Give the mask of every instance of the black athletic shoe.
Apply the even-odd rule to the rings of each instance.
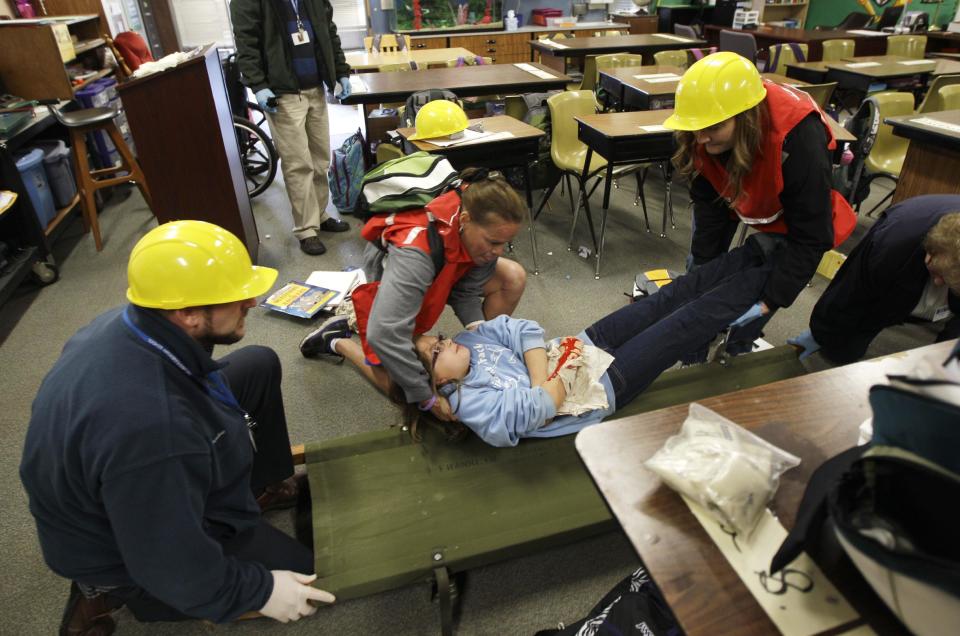
[[[319,230],[326,232],[332,232],[336,233],[349,231],[350,227],[350,223],[334,217],[330,217],[324,221],[319,226]]]
[[[328,319],[316,329],[305,336],[299,346],[301,352],[304,357],[313,358],[323,355],[335,356],[343,360],[343,356],[335,352],[330,346],[333,339],[340,338],[350,338],[352,333],[346,316],[335,316]]]

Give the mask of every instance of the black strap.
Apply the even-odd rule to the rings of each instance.
[[[430,254],[435,270],[435,276],[439,274],[445,264],[445,246],[434,221],[430,221],[428,225],[428,243],[430,247]]]
[[[441,565],[435,568],[434,572],[437,588],[437,595],[440,605],[442,636],[453,636],[453,609],[450,588],[450,580],[449,573],[446,567]]]

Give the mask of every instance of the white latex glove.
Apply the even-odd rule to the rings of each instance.
[[[295,621],[303,617],[316,613],[317,607],[308,601],[314,600],[326,603],[333,603],[336,599],[331,593],[309,586],[316,578],[316,574],[308,575],[285,570],[272,570],[273,582],[273,590],[266,604],[260,609],[260,613],[283,623],[290,621]]]

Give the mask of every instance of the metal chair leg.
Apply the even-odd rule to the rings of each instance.
[[[645,198],[644,188],[646,175],[648,168],[646,167],[636,172],[637,188],[637,195],[634,202],[634,207],[641,203],[646,227],[646,232],[650,234],[651,230]]]

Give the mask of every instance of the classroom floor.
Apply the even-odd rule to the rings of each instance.
[[[0,403],[0,497],[0,561],[4,573],[0,587],[0,633],[49,634],[56,632],[69,584],[45,567],[17,471],[31,403],[42,379],[56,359],[66,339],[100,313],[124,302],[126,258],[136,241],[156,224],[137,192],[124,201],[110,204],[100,213],[105,249],[97,254],[90,236],[83,235],[79,221],[74,219],[55,245],[61,281],[44,289],[25,284],[0,311],[0,369],[4,370]],[[550,335],[571,335],[624,303],[636,273],[660,266],[682,271],[691,229],[685,188],[675,187],[676,227],[664,239],[643,230],[640,210],[632,205],[635,183],[631,176],[613,194],[602,279],[594,280],[592,263],[565,248],[570,219],[569,203],[557,193],[536,225],[541,275],[530,276],[517,316],[539,320]],[[640,562],[622,532],[611,532],[588,540],[470,571],[462,591],[458,635],[527,634],[581,618],[614,584],[631,572]],[[264,344],[278,351],[284,367],[284,390],[291,439],[294,443],[328,439],[383,428],[396,421],[398,413],[348,366],[301,358],[297,346],[309,324],[257,308],[250,312],[244,344]],[[264,619],[219,627],[217,631],[240,634],[269,633],[391,634],[397,636],[439,633],[438,607],[424,583],[321,609],[314,617],[286,626]],[[329,252],[317,258],[302,254],[290,232],[292,222],[281,176],[254,204],[261,242],[260,263],[280,269],[279,282],[306,277],[314,269],[334,270],[359,264],[362,244],[355,221],[350,232],[323,236]],[[767,328],[766,339],[776,346],[805,329],[811,308],[828,283],[817,276],[792,307],[780,311]],[[930,327],[912,325],[888,330],[870,348],[871,357],[933,342],[934,332]],[[210,626],[201,623],[141,625],[122,609],[117,634],[210,634]],[[334,147],[359,126],[355,109],[334,105],[331,116]],[[652,224],[659,225],[663,187],[656,176],[646,186]],[[513,258],[531,268],[531,246],[526,231],[517,236]],[[267,518],[289,532],[292,528],[292,512],[277,512]],[[439,330],[451,334],[459,325],[449,310],[440,321]],[[844,248],[846,252],[874,221],[861,217],[857,233]],[[590,236],[582,219],[573,245],[588,245]],[[887,193],[878,183],[864,210]],[[826,367],[815,355],[807,364],[811,370]]]

